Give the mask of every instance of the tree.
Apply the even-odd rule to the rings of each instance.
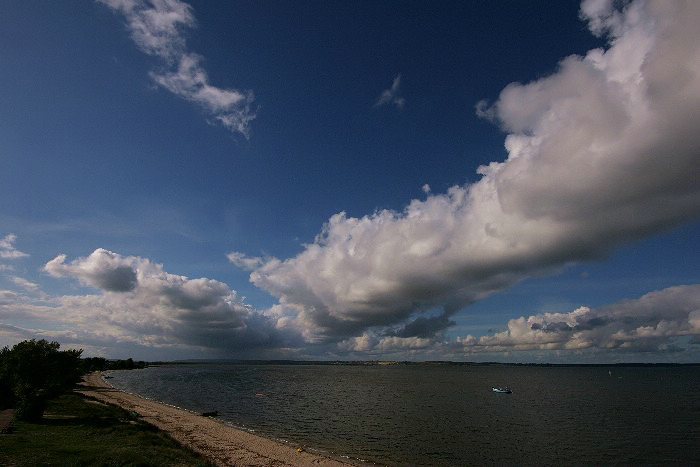
[[[14,395],[8,372],[5,362],[10,350],[6,347],[0,349],[0,410],[14,406]]]
[[[36,420],[42,416],[47,399],[55,396],[71,388],[80,380],[81,372],[81,365],[80,356],[83,350],[73,350],[59,351],[60,344],[43,340],[32,340],[17,343],[11,350],[6,347],[0,352],[0,393],[10,402],[2,402],[6,405],[15,406],[17,418],[28,420]]]

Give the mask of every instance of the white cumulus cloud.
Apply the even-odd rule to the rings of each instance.
[[[54,277],[74,277],[80,280],[83,284],[108,291],[117,292],[125,292],[134,289],[137,284],[137,269],[139,262],[139,258],[133,257],[125,257],[104,249],[97,249],[89,257],[78,259],[66,264],[66,255],[59,255],[50,261],[43,267],[44,271]]]
[[[43,270],[51,276],[76,279],[84,285],[98,289],[98,293],[86,295],[69,295],[53,297],[47,306],[16,302],[0,305],[0,316],[59,322],[65,334],[47,333],[73,342],[104,347],[121,343],[129,343],[149,347],[175,347],[213,350],[222,352],[274,348],[301,341],[288,330],[279,330],[274,319],[251,307],[223,282],[206,278],[191,278],[166,272],[161,265],[141,257],[123,255],[99,248],[88,256],[68,261],[65,255],[60,255],[45,264]]]
[[[340,212],[329,219],[314,242],[296,256],[285,260],[268,259],[251,273],[251,282],[279,298],[287,320],[304,331],[307,339],[341,340],[361,336],[369,329],[387,327],[398,337],[425,336],[426,325],[436,334],[452,313],[524,278],[559,268],[573,261],[600,258],[619,245],[697,217],[700,212],[700,180],[697,169],[700,162],[700,135],[697,130],[700,112],[700,2],[634,1],[615,11],[612,2],[585,2],[581,13],[594,33],[607,35],[609,46],[563,59],[554,74],[526,84],[514,83],[504,89],[493,106],[479,110],[494,117],[506,132],[507,160],[479,167],[480,181],[451,188],[444,194],[429,193],[426,200],[412,200],[403,211],[382,210],[356,219]],[[443,315],[416,323],[416,313],[441,310]]]

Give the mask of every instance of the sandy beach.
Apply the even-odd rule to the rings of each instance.
[[[203,455],[208,461],[221,466],[309,466],[313,465],[336,466],[353,465],[302,450],[298,452],[298,447],[288,445],[233,428],[217,420],[153,401],[115,389],[103,380],[101,373],[97,372],[86,376],[77,392],[93,398],[102,402],[119,406],[129,411],[139,414],[143,420],[168,433],[180,443]]]

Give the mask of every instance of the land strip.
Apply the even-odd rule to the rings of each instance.
[[[121,407],[126,410],[137,414],[146,422],[164,431],[181,444],[199,453],[215,465],[224,466],[346,466],[350,464],[309,452],[302,449],[265,438],[231,427],[215,419],[205,417],[180,409],[117,390],[106,383],[99,372],[88,374],[77,391],[96,400]]]
[[[108,466],[172,466],[205,467],[211,465],[199,454],[183,446],[167,434],[116,406],[104,404],[87,398],[79,394],[68,393],[48,400],[46,410],[40,419],[31,421],[14,420],[10,431],[0,434],[0,466],[26,467],[45,466],[89,466],[93,465]]]

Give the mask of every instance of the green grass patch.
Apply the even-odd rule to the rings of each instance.
[[[161,465],[204,466],[208,465],[199,455],[181,446],[165,433],[142,421],[138,417],[120,408],[97,403],[76,394],[65,394],[49,402],[43,418],[37,423],[14,421],[12,433],[0,435],[0,465],[19,466],[53,465],[70,466],[154,466]]]

